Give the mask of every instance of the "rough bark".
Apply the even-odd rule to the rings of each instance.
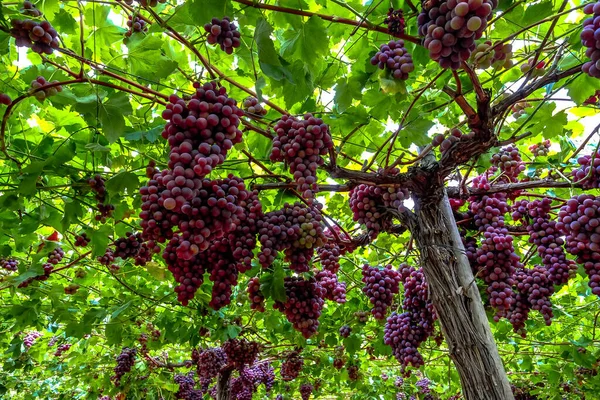
[[[460,377],[464,396],[468,400],[510,400],[514,399],[503,365],[490,329],[488,320],[456,225],[444,189],[439,189],[435,195],[424,198],[416,198],[414,215],[404,218],[413,234],[421,256],[421,263],[429,285],[431,299],[435,307],[449,350],[449,354],[455,365]]]
[[[217,389],[216,400],[230,400],[230,387],[231,369],[225,369],[219,374],[217,384]]]

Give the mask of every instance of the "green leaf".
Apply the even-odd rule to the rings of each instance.
[[[108,97],[107,101],[102,104],[99,110],[99,118],[103,125],[103,132],[110,143],[113,143],[123,135],[125,127],[125,122],[124,115],[130,115],[132,112],[132,108],[128,97],[124,92],[120,92]]]
[[[89,231],[90,241],[92,248],[92,257],[96,257],[103,256],[105,253],[112,234],[112,230],[110,226],[103,225],[98,229]]]

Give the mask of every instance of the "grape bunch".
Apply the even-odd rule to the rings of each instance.
[[[55,357],[60,357],[62,356],[64,352],[68,351],[71,347],[73,345],[66,343],[58,346],[57,349],[54,354]]]
[[[12,100],[10,96],[6,94],[2,93],[0,93],[0,104],[2,104],[8,106],[12,104]]]
[[[258,363],[254,363],[252,367],[245,370],[248,375],[251,376],[255,386],[256,387],[261,384],[265,385],[265,389],[268,393],[273,388],[275,381],[275,375],[273,367],[271,366],[269,362],[262,362]]]
[[[322,269],[331,271],[333,274],[337,274],[340,267],[339,259],[342,255],[353,252],[355,247],[351,237],[347,233],[342,231],[338,225],[333,225],[332,229],[326,228],[324,232],[327,242],[317,249],[317,253]]]
[[[71,295],[75,294],[80,287],[80,285],[76,284],[70,284],[64,288],[64,293],[67,295]]]
[[[57,247],[50,252],[47,259],[47,262],[43,264],[44,276],[47,278],[53,270],[54,266],[61,262],[64,257],[64,252],[61,247]],[[44,278],[39,280],[45,280]]]
[[[384,22],[388,27],[388,32],[392,35],[400,34],[404,33],[405,27],[405,22],[402,9],[395,10],[391,7],[388,11],[387,16]]]
[[[581,186],[588,189],[593,188],[600,188],[600,150],[597,150],[594,156],[590,155],[586,155],[580,156],[577,161],[581,168],[574,169],[571,173],[575,181],[580,182]]]
[[[593,294],[600,296],[600,197],[596,197],[591,195],[585,194],[571,198],[561,209],[558,214],[558,221],[555,227],[566,234],[565,243],[566,250],[577,257],[577,262],[583,265],[589,280],[588,284],[592,290]]]
[[[496,193],[496,194],[486,195],[478,197],[473,196],[470,199],[470,211],[473,215],[475,225],[480,232],[484,232],[488,227],[495,228],[499,228],[504,227],[504,215],[510,210],[504,193]]]
[[[526,109],[532,106],[531,105],[530,103],[526,101],[519,101],[512,106],[511,109],[513,113],[512,116],[516,119],[526,114]]]
[[[422,269],[417,270],[403,263],[400,267],[400,273],[404,286],[404,296],[403,305],[404,313],[400,314],[394,312],[387,319],[384,330],[384,343],[391,346],[394,356],[403,367],[411,365],[416,368],[420,367],[424,362],[418,348],[433,332],[436,316],[432,304],[428,298],[428,287]]]
[[[33,95],[35,96],[38,101],[43,102],[47,98],[55,95],[63,90],[62,85],[56,85],[49,88],[36,91]],[[32,91],[42,88],[50,84],[55,84],[60,82],[56,80],[51,82],[46,81],[46,80],[43,76],[39,76],[34,80],[30,84]]]
[[[169,141],[170,149],[168,167],[174,172],[178,166],[186,179],[191,179],[195,176],[199,178],[203,178],[219,165],[223,163],[227,153],[234,145],[242,141],[242,132],[238,129],[243,111],[237,107],[235,100],[227,96],[227,90],[223,87],[218,88],[215,82],[206,83],[202,86],[197,82],[193,84],[196,91],[187,102],[174,94],[169,97],[169,102],[161,115],[167,122],[161,136]],[[184,185],[177,184],[176,186],[185,187]]]
[[[196,388],[197,383],[196,383],[193,372],[189,372],[187,375],[177,374],[174,378],[175,383],[180,387],[175,395],[177,399],[192,400],[199,400],[203,399],[203,391]]]
[[[222,348],[226,355],[228,365],[234,368],[241,369],[245,366],[249,366],[253,364],[257,358],[261,346],[258,343],[244,339],[230,339],[223,344]]]
[[[75,239],[74,246],[79,247],[85,247],[90,243],[90,239],[85,232],[75,236]]]
[[[350,365],[347,367],[348,377],[351,381],[357,381],[359,378],[359,367],[356,365]]]
[[[324,299],[335,301],[340,304],[346,303],[346,282],[339,282],[337,275],[330,270],[324,269],[320,271],[316,271],[314,275],[316,279],[319,284],[325,291]]]
[[[148,31],[148,27],[146,21],[142,19],[139,15],[129,15],[126,23],[129,29],[125,34],[126,37],[131,37],[135,33],[140,33],[144,32],[144,33]]]
[[[299,390],[301,395],[302,400],[309,400],[312,393],[314,389],[314,385],[307,383],[301,385]]]
[[[550,325],[553,317],[552,305],[549,299],[554,292],[554,286],[545,267],[537,266],[531,269],[522,269],[517,272],[515,277],[517,294],[515,298],[515,302],[508,315],[509,320],[513,326],[515,332],[520,332],[525,337],[524,328],[530,309],[538,310],[542,315],[545,321],[546,325]]]
[[[205,381],[209,381],[218,376],[220,372],[227,364],[227,357],[223,349],[219,348],[208,348],[200,351],[196,357],[192,353],[192,359],[195,363],[197,373],[201,380]]]
[[[362,323],[366,323],[368,321],[368,317],[369,313],[365,311],[358,311],[354,313],[354,315],[357,319],[358,321]]]
[[[381,231],[387,231],[391,226],[392,215],[385,209],[388,208],[399,210],[403,207],[403,201],[409,198],[409,193],[407,189],[398,187],[379,187],[365,184],[361,184],[350,190],[349,204],[353,214],[353,219],[361,224],[364,224],[374,239]]]
[[[390,72],[394,79],[407,80],[410,72],[414,71],[414,64],[411,55],[406,48],[403,40],[398,40],[396,41],[391,41],[387,44],[382,44],[379,50],[370,61],[372,65],[376,65],[382,70],[386,69]]]
[[[35,53],[51,55],[54,50],[59,48],[59,41],[57,32],[48,21],[43,21],[39,22],[27,19],[28,20],[20,20],[14,19],[10,21],[12,27],[10,31],[11,36],[15,38],[15,42],[18,47],[24,47],[31,48]]]
[[[305,114],[302,120],[286,114],[275,124],[274,128],[276,135],[273,139],[273,145],[270,157],[271,161],[285,161],[288,165],[300,192],[305,199],[312,201],[315,192],[318,188],[316,182],[316,170],[325,163],[322,156],[328,154],[329,150],[333,148],[333,143],[328,126],[319,118],[314,117],[310,114]]]
[[[399,292],[399,286],[401,279],[400,274],[390,265],[385,266],[384,268],[374,267],[365,264],[362,269],[362,281],[365,285],[362,289],[363,293],[366,295],[373,306],[371,312],[374,317],[379,320],[385,319],[388,309],[392,304],[393,300],[393,296]]]
[[[19,262],[17,259],[13,258],[6,258],[0,257],[0,268],[4,269],[5,270],[13,272],[18,270],[18,266]]]
[[[439,63],[442,68],[451,68],[455,70],[460,68],[462,62],[468,60],[476,45],[475,41],[481,38],[489,20],[492,18],[492,10],[497,7],[497,0],[431,0],[423,3],[423,8],[417,19],[420,35],[424,37],[423,46],[429,50],[430,57]]]
[[[219,44],[220,48],[228,54],[232,54],[234,48],[239,48],[241,44],[240,33],[235,24],[231,22],[229,17],[224,17],[223,20],[214,17],[211,22],[204,25],[204,29],[208,33],[207,40],[207,44]]]
[[[115,376],[114,374],[111,378],[116,387],[121,385],[121,379],[126,373],[130,372],[135,363],[136,358],[137,354],[137,350],[134,348],[123,347],[121,353],[116,357],[117,364],[114,369]]]
[[[36,7],[31,1],[26,0],[23,2],[23,6],[20,11],[22,14],[27,15],[33,17],[41,17],[43,14],[40,10],[36,8]]]
[[[260,289],[260,283],[259,278],[255,277],[250,279],[247,290],[249,298],[251,302],[251,309],[263,312],[265,311],[264,302],[265,298]]]
[[[32,347],[32,346],[38,338],[43,337],[42,333],[41,333],[37,331],[31,331],[25,335],[24,340],[23,338],[23,343],[27,350]]]
[[[302,369],[304,365],[304,361],[302,357],[300,357],[298,353],[294,352],[294,353],[289,354],[287,358],[282,362],[280,370],[280,375],[283,381],[291,381],[297,378]]]
[[[583,64],[582,71],[592,77],[600,78],[600,43],[598,39],[600,36],[600,19],[598,18],[600,15],[600,2],[592,3],[586,5],[583,10],[585,14],[591,16],[583,21],[583,30],[580,37],[583,45],[586,47],[586,55],[591,60]]]
[[[545,157],[548,155],[551,145],[551,144],[550,140],[545,140],[540,143],[531,145],[528,149],[532,154],[534,158],[537,157]]]
[[[98,210],[99,214],[95,215],[95,220],[100,222],[105,223],[107,218],[111,217],[114,210],[114,205],[105,203],[106,201],[107,194],[104,180],[101,175],[97,174],[93,177],[88,179],[87,182],[90,188],[95,194],[95,198],[98,202],[96,206]]]
[[[517,179],[518,175],[525,170],[525,165],[520,156],[519,150],[516,147],[509,145],[493,155],[491,161],[494,166],[500,169],[503,175],[513,182]]]
[[[126,236],[118,238],[114,243],[115,247],[114,253],[114,257],[119,257],[124,260],[134,257],[138,254],[143,243],[143,239],[139,233],[133,234],[130,232],[126,232]]]
[[[479,69],[487,69],[491,67],[498,70],[501,69],[509,69],[513,66],[512,53],[512,44],[503,44],[493,45],[491,41],[486,41],[479,44],[471,55],[470,61]]]
[[[600,89],[595,91],[594,95],[591,96],[585,100],[583,104],[587,105],[598,106],[600,105]],[[0,103],[1,105],[1,100]]]
[[[530,73],[532,77],[539,77],[543,76],[546,72],[545,67],[547,62],[543,61],[538,61],[534,68],[534,64],[535,60],[534,58],[530,58],[527,62],[520,65],[520,69],[523,74],[528,74],[532,69],[534,70]]]
[[[463,134],[458,128],[454,128],[450,130],[450,133],[447,137],[443,134],[439,134],[434,137],[432,141],[432,147],[440,147],[441,154],[444,154],[456,143],[462,140],[466,140],[470,139],[474,137],[474,131],[467,134]]]
[[[253,117],[261,118],[267,114],[267,110],[262,106],[257,98],[253,97],[247,97],[242,104],[245,111]]]
[[[282,209],[266,213],[263,218],[257,221],[258,237],[261,244],[261,249],[257,256],[263,268],[269,267],[273,262],[278,252],[284,251],[286,261],[290,262],[290,269],[299,273],[310,271],[309,263],[314,254],[315,249],[323,245],[327,240],[324,234],[322,218],[320,211],[320,205],[309,207],[302,203],[297,202],[292,205],[286,203]]]
[[[324,303],[325,290],[321,286],[314,278],[306,279],[299,277],[285,277],[284,284],[287,298],[285,302],[275,301],[274,308],[282,312],[297,331],[301,332],[304,337],[308,338],[312,336],[317,332],[319,324],[319,320]]]
[[[349,337],[352,331],[352,330],[348,325],[344,325],[339,329],[339,333],[342,338],[345,338]]]

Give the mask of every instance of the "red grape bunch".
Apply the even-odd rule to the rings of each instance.
[[[584,13],[591,16],[583,21],[583,30],[580,37],[583,45],[586,47],[586,55],[591,60],[583,64],[582,71],[592,77],[600,78],[600,17],[600,2],[587,4],[583,9]]]
[[[593,294],[600,296],[600,197],[596,197],[591,195],[583,194],[572,198],[561,208],[558,214],[558,221],[555,227],[566,234],[565,242],[565,246],[568,252],[577,257],[577,263],[582,264],[589,278],[589,286],[592,290]]]
[[[316,170],[325,163],[322,156],[328,154],[329,150],[333,148],[333,143],[328,126],[319,118],[314,117],[310,114],[305,114],[302,120],[285,114],[276,124],[274,128],[276,135],[273,140],[273,145],[270,157],[271,161],[285,161],[288,165],[300,192],[305,199],[312,201],[315,192],[318,188],[316,183],[317,179]]]
[[[516,181],[518,175],[525,170],[525,164],[521,158],[519,151],[516,147],[509,145],[493,155],[491,161],[494,166],[499,168],[503,175],[509,179],[512,182]]]
[[[18,270],[18,266],[19,262],[17,259],[13,258],[8,258],[0,257],[0,268],[1,268],[5,270],[13,272]]]
[[[187,375],[177,374],[174,378],[175,383],[179,386],[179,388],[176,394],[176,399],[193,400],[199,400],[203,399],[204,392],[200,389],[196,389],[197,384],[193,372],[189,372]]]
[[[593,155],[585,155],[581,156],[577,159],[577,163],[582,167],[573,170],[571,173],[575,181],[580,182],[582,187],[590,189],[600,187],[600,149]]]
[[[301,395],[301,399],[304,400],[309,400],[312,393],[314,389],[314,385],[307,383],[301,385],[299,390]]]
[[[473,64],[480,69],[487,69],[491,67],[495,69],[509,69],[513,66],[512,53],[512,44],[503,44],[493,45],[491,41],[485,41],[485,42],[478,44],[470,59]],[[493,47],[493,50],[489,50]]]
[[[235,24],[231,22],[229,17],[224,17],[223,20],[214,17],[211,22],[204,25],[204,29],[208,33],[207,40],[207,44],[219,44],[220,48],[228,54],[232,54],[234,48],[239,48],[241,44],[240,33]]]
[[[325,299],[334,301],[338,303],[342,304],[346,302],[346,282],[339,282],[336,274],[330,270],[324,268],[323,270],[315,272],[315,277],[319,284],[326,292],[324,296]]]
[[[513,326],[515,332],[521,332],[522,336],[525,336],[524,328],[530,309],[538,310],[542,315],[545,321],[546,325],[550,325],[553,317],[552,305],[549,299],[554,292],[554,286],[545,267],[536,266],[531,269],[522,269],[518,270],[515,277],[517,294],[513,305],[508,315],[509,320]]]
[[[196,92],[187,103],[174,94],[169,97],[169,102],[162,114],[163,118],[168,121],[162,133],[163,138],[167,139],[170,146],[169,161],[168,166],[174,173],[178,166],[185,178],[190,180],[194,177],[203,178],[224,161],[228,151],[236,144],[242,142],[242,132],[238,129],[243,111],[237,107],[235,100],[227,96],[227,90],[223,87],[218,88],[216,82],[206,83],[201,86],[197,81],[194,85]],[[176,186],[185,187],[184,185],[177,184]]]
[[[342,338],[346,338],[349,337],[352,331],[352,329],[347,325],[343,325],[339,330],[340,335]]]
[[[114,257],[119,257],[124,260],[134,257],[138,254],[140,250],[143,243],[143,239],[139,233],[133,234],[131,232],[127,232],[125,237],[121,237],[116,240],[114,244],[115,246]]]
[[[258,237],[261,244],[261,249],[258,255],[259,261],[264,268],[270,267],[279,251],[284,251],[286,261],[290,262],[290,269],[299,273],[306,272],[310,269],[309,265],[314,253],[315,249],[323,245],[327,240],[323,231],[324,227],[319,209],[320,205],[309,207],[302,203],[297,202],[292,205],[286,203],[282,209],[266,213],[262,219],[257,221]]]
[[[63,90],[62,85],[58,85],[45,89],[36,91],[33,95],[35,96],[38,101],[43,102],[47,98],[55,95]],[[32,91],[38,89],[43,88],[50,84],[55,84],[60,82],[56,80],[51,82],[46,81],[45,77],[39,76],[34,80],[32,81],[30,86]]]
[[[439,146],[442,154],[444,154],[456,143],[462,140],[472,139],[475,133],[471,132],[467,134],[463,134],[460,129],[454,128],[450,130],[450,133],[447,137],[443,134],[439,134],[434,137],[431,144],[435,147]]]
[[[414,71],[414,66],[411,54],[410,54],[406,48],[403,40],[399,40],[395,41],[391,41],[387,44],[382,44],[379,50],[370,61],[372,65],[377,65],[381,70],[386,69],[390,72],[394,79],[407,80],[410,72]]]
[[[530,58],[527,62],[520,65],[520,69],[523,74],[526,74],[533,69],[531,73],[531,77],[539,77],[543,76],[546,72],[545,65],[546,67],[546,61],[538,61],[534,68],[533,64],[535,60],[534,58]]]
[[[125,34],[126,37],[129,37],[135,33],[144,33],[148,31],[148,27],[146,21],[141,18],[137,15],[129,15],[126,23],[129,29]]]
[[[263,312],[265,311],[264,302],[265,298],[260,289],[260,283],[259,278],[255,277],[250,279],[247,290],[249,298],[251,302],[251,309]]]
[[[2,104],[8,106],[12,104],[12,100],[10,96],[6,94],[2,93],[0,93],[0,104]]]
[[[33,17],[41,17],[43,14],[40,10],[36,8],[36,7],[31,1],[25,0],[23,3],[23,7],[20,11],[22,14],[27,15]]]
[[[324,303],[325,290],[321,286],[314,278],[306,279],[299,277],[285,277],[284,284],[287,298],[285,302],[275,301],[274,308],[282,312],[297,331],[301,332],[304,337],[308,338],[312,336],[317,332],[319,325],[319,320]]]
[[[13,19],[11,22],[12,28],[10,31],[11,36],[15,38],[15,42],[18,47],[27,47],[32,49],[35,53],[51,55],[55,49],[58,49],[59,45],[58,33],[51,25],[48,21],[37,22],[32,20],[21,20]]]
[[[87,180],[88,184],[91,189],[95,194],[95,198],[98,202],[96,206],[97,206],[99,214],[95,216],[96,221],[105,222],[107,218],[111,217],[115,207],[111,204],[106,204],[106,200],[107,194],[104,180],[101,175],[97,174],[95,176]]]
[[[55,357],[60,357],[62,356],[64,352],[68,351],[71,347],[73,345],[66,343],[58,346],[57,349],[54,354]]]
[[[54,266],[61,262],[63,258],[65,253],[61,247],[57,247],[50,252],[47,259],[47,262],[43,264],[44,275],[35,278],[38,280],[46,280],[51,273],[54,268]]]
[[[404,33],[405,27],[405,22],[402,9],[395,10],[392,8],[390,8],[384,21],[384,23],[388,25],[388,32],[392,35],[400,34]]]
[[[209,348],[201,351],[199,353],[195,350],[192,354],[192,360],[196,365],[196,370],[201,382],[209,383],[218,376],[221,371],[227,364],[227,357],[224,351],[220,348]]]
[[[393,354],[400,364],[404,367],[411,365],[416,368],[420,367],[424,362],[418,348],[433,332],[436,316],[432,305],[428,298],[428,287],[422,269],[417,270],[403,263],[400,267],[400,272],[404,286],[403,314],[394,312],[387,319],[384,331],[384,342],[392,347]]]
[[[359,367],[356,365],[350,365],[347,367],[348,377],[351,381],[356,381],[358,380],[360,376],[359,373]]]
[[[74,246],[79,247],[85,247],[90,243],[90,239],[85,232],[75,236]]]
[[[442,68],[451,68],[455,70],[460,68],[462,62],[468,60],[476,45],[475,41],[481,38],[489,20],[492,18],[492,11],[497,5],[497,0],[432,0],[423,3],[423,8],[417,19],[420,35],[424,37],[424,47],[429,50],[430,56],[433,60],[438,61]]]
[[[361,184],[350,190],[349,204],[353,214],[353,219],[361,224],[364,224],[373,238],[377,236],[382,231],[386,231],[391,227],[393,214],[385,209],[401,210],[403,206],[403,201],[409,198],[409,193],[407,189],[399,187],[378,187],[365,184]]]
[[[333,225],[333,231],[329,228],[325,229],[324,234],[328,241],[316,250],[319,257],[319,261],[323,269],[331,271],[333,274],[337,274],[340,267],[339,260],[340,256],[353,251],[355,246],[352,242],[352,238],[347,233],[342,231],[338,225]]]
[[[245,366],[251,366],[256,360],[261,347],[258,343],[244,339],[230,339],[223,344],[222,348],[226,355],[228,365],[241,370]]]
[[[530,150],[534,158],[537,157],[546,157],[548,154],[551,146],[551,142],[548,138],[547,140],[545,140],[540,143],[529,146],[529,150]]]
[[[374,267],[365,264],[362,269],[362,281],[365,285],[362,289],[363,293],[366,295],[373,306],[371,312],[376,319],[380,320],[385,319],[387,312],[393,301],[393,296],[399,292],[399,286],[401,279],[400,274],[390,265],[385,266],[384,268]]]
[[[135,363],[137,352],[138,351],[134,348],[123,347],[121,353],[116,357],[117,364],[114,369],[115,374],[111,378],[116,387],[121,385],[121,379],[126,373],[130,372]]]
[[[43,336],[43,334],[37,331],[31,331],[25,335],[24,340],[23,338],[23,343],[27,350],[34,344],[37,339]]]
[[[280,370],[280,375],[283,381],[291,381],[297,378],[303,367],[304,363],[303,358],[299,356],[299,353],[292,353],[282,362]]]
[[[244,111],[249,114],[253,117],[260,118],[267,114],[267,110],[262,106],[257,98],[253,97],[247,97],[242,103]]]

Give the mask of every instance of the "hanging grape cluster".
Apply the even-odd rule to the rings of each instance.
[[[10,21],[12,27],[10,31],[11,36],[15,38],[15,42],[18,47],[24,47],[31,48],[34,53],[51,55],[54,50],[59,48],[59,41],[57,32],[48,21],[43,21],[39,22],[32,20],[20,20],[14,19]]]
[[[551,145],[550,139],[546,139],[548,140],[545,140],[540,143],[531,145],[528,149],[532,152],[533,157],[544,157],[548,155]]]
[[[301,332],[304,337],[308,338],[312,336],[317,332],[319,325],[319,319],[324,304],[325,290],[321,286],[314,278],[306,279],[299,277],[285,277],[284,282],[287,297],[285,302],[275,301],[274,308],[282,312],[297,331]]]
[[[251,305],[250,304],[251,309],[263,312],[265,311],[264,302],[265,298],[260,289],[260,283],[259,278],[254,278],[250,279],[247,290]]]
[[[105,223],[107,219],[112,216],[114,209],[114,205],[110,204],[106,204],[106,200],[107,194],[104,180],[101,175],[98,174],[93,177],[87,180],[88,184],[91,189],[95,194],[95,198],[98,202],[96,206],[99,213],[95,216],[95,220],[100,222]]]
[[[390,41],[389,43],[381,45],[379,50],[370,61],[372,65],[376,65],[382,70],[387,69],[391,74],[394,79],[407,80],[410,72],[414,71],[414,64],[411,55],[406,48],[403,40],[398,40],[396,41]]]
[[[388,11],[387,16],[384,22],[388,27],[388,31],[391,35],[395,35],[404,33],[405,27],[406,26],[404,18],[402,9],[395,10],[391,7]]]
[[[481,38],[489,20],[492,16],[492,10],[497,7],[497,0],[477,0],[473,1],[445,0],[432,0],[423,3],[423,8],[417,19],[420,35],[424,37],[423,46],[429,50],[430,57],[439,63],[442,68],[451,68],[455,70],[460,68],[462,62],[468,60],[476,45],[475,41]]]
[[[228,54],[232,54],[234,48],[239,48],[241,44],[240,34],[235,24],[231,22],[229,17],[224,17],[223,19],[213,18],[211,22],[204,25],[204,29],[208,33],[207,40],[207,44],[218,44],[222,50]]]
[[[600,2],[588,4],[583,9],[585,14],[591,16],[583,21],[583,30],[580,37],[583,45],[586,47],[586,56],[591,60],[583,64],[582,71],[592,77],[600,78],[600,43],[598,39],[600,36],[600,12]]]
[[[373,306],[371,312],[375,319],[381,320],[386,318],[387,312],[393,301],[393,296],[399,292],[399,285],[401,280],[401,276],[397,271],[393,269],[392,265],[386,265],[384,268],[374,267],[365,264],[362,269],[362,282],[365,284],[362,289],[363,293],[366,295]]]
[[[60,357],[62,356],[64,352],[68,351],[71,347],[73,345],[66,343],[58,346],[57,349],[54,354],[55,357]]]
[[[290,262],[290,269],[298,273],[307,272],[310,268],[309,264],[316,248],[322,246],[326,241],[322,219],[319,209],[320,205],[309,207],[299,201],[291,205],[286,203],[282,209],[266,213],[263,219],[257,221],[258,237],[261,244],[261,249],[258,255],[259,261],[264,268],[270,267],[279,251],[284,251],[286,261]]]
[[[12,100],[10,96],[4,93],[0,93],[0,104],[2,104],[8,106],[12,104]]]
[[[351,327],[347,325],[343,325],[339,330],[339,333],[342,338],[345,338],[349,337],[352,331]]]
[[[288,165],[300,192],[304,198],[311,202],[314,196],[314,192],[318,190],[316,170],[325,163],[322,156],[328,154],[329,150],[333,148],[333,142],[327,125],[319,118],[314,117],[310,114],[305,114],[302,120],[285,114],[275,125],[274,130],[276,134],[273,140],[273,145],[270,157],[271,161],[285,161]]]
[[[223,344],[222,348],[226,355],[228,365],[237,369],[241,369],[245,366],[251,366],[256,360],[260,350],[260,346],[257,342],[249,341],[245,339],[230,339]]]
[[[140,33],[144,32],[144,33],[148,31],[148,27],[146,21],[136,14],[132,15],[129,15],[126,23],[129,29],[125,33],[125,37],[131,37],[135,33]]]
[[[600,221],[600,197],[596,197],[591,195],[583,194],[572,198],[561,208],[558,214],[558,221],[555,227],[566,235],[565,242],[565,248],[571,254],[577,257],[577,263],[582,264],[589,279],[589,284],[593,294],[600,296],[600,235],[599,231]]]
[[[299,390],[301,395],[302,400],[309,400],[311,396],[314,389],[314,385],[307,383],[301,385]]]
[[[39,338],[43,336],[41,332],[35,331],[31,331],[24,336],[23,343],[24,345],[27,350],[32,347],[32,346],[38,338]]]
[[[42,102],[47,98],[55,95],[63,90],[62,85],[56,85],[46,89],[39,90],[34,93],[34,97],[41,102]],[[59,82],[57,80],[50,82],[46,81],[46,80],[43,76],[39,76],[31,82],[30,86],[32,90],[43,88],[50,84],[55,84]]]
[[[9,271],[13,272],[18,270],[18,266],[19,262],[17,259],[13,258],[8,258],[0,257],[0,268]]]
[[[525,164],[521,158],[519,151],[516,147],[510,145],[504,148],[503,148],[497,153],[493,155],[491,161],[494,166],[500,169],[503,176],[507,178],[511,182],[515,182],[517,178],[525,169]]]
[[[23,8],[19,11],[23,14],[26,15],[33,17],[40,17],[44,14],[38,9],[37,9],[35,5],[30,1],[27,0],[23,2]]]
[[[498,70],[501,69],[509,69],[513,66],[512,53],[512,44],[499,44],[493,45],[491,41],[485,41],[485,42],[478,44],[476,48],[471,55],[470,60],[476,68],[483,69],[487,69],[491,67]]]
[[[597,150],[594,155],[585,155],[578,157],[577,162],[580,166],[580,167],[572,171],[572,175],[575,181],[579,182],[583,188],[600,188],[600,150]]]
[[[531,107],[530,103],[526,101],[520,101],[512,105],[511,109],[513,113],[512,116],[517,119],[522,116],[526,114],[526,109]]]
[[[116,360],[117,364],[114,369],[114,375],[110,378],[116,386],[120,386],[122,377],[127,373],[130,372],[133,367],[134,366],[137,354],[137,350],[134,348],[123,347],[121,352]]]
[[[75,236],[74,246],[79,247],[85,247],[89,244],[90,240],[90,239],[85,232]]]
[[[320,271],[315,271],[315,278],[319,284],[325,291],[324,298],[342,304],[346,302],[346,282],[339,282],[336,274],[330,270],[324,269]]]
[[[416,269],[403,263],[400,267],[400,274],[404,287],[403,314],[394,312],[387,319],[384,331],[384,343],[391,346],[394,356],[403,367],[411,365],[416,368],[420,367],[424,362],[418,348],[433,332],[436,317],[433,306],[428,297],[428,285],[425,279],[422,269]]]
[[[297,378],[299,374],[302,370],[304,365],[304,361],[302,357],[300,357],[298,353],[294,352],[294,353],[289,354],[287,358],[283,361],[280,370],[280,375],[283,381],[291,381]]]
[[[380,232],[390,229],[392,222],[392,214],[387,211],[386,208],[397,210],[401,210],[403,206],[403,201],[409,198],[409,193],[407,189],[398,187],[379,187],[365,184],[361,184],[350,190],[349,204],[353,214],[353,219],[361,224],[365,225],[374,239]],[[392,170],[392,174],[396,172]]]
[[[222,348],[209,348],[198,352],[197,356],[192,355],[192,359],[196,366],[197,375],[199,376],[202,382],[208,382],[208,383],[218,376],[221,371],[227,364],[227,357]]]
[[[257,98],[253,97],[247,97],[242,103],[244,111],[251,115],[252,117],[261,118],[267,114],[267,110],[262,106]]]
[[[193,372],[189,372],[189,373],[185,375],[179,374],[175,375],[174,381],[179,387],[179,388],[175,395],[177,399],[192,400],[198,400],[203,399],[204,390],[200,389],[196,389],[197,384]]]

